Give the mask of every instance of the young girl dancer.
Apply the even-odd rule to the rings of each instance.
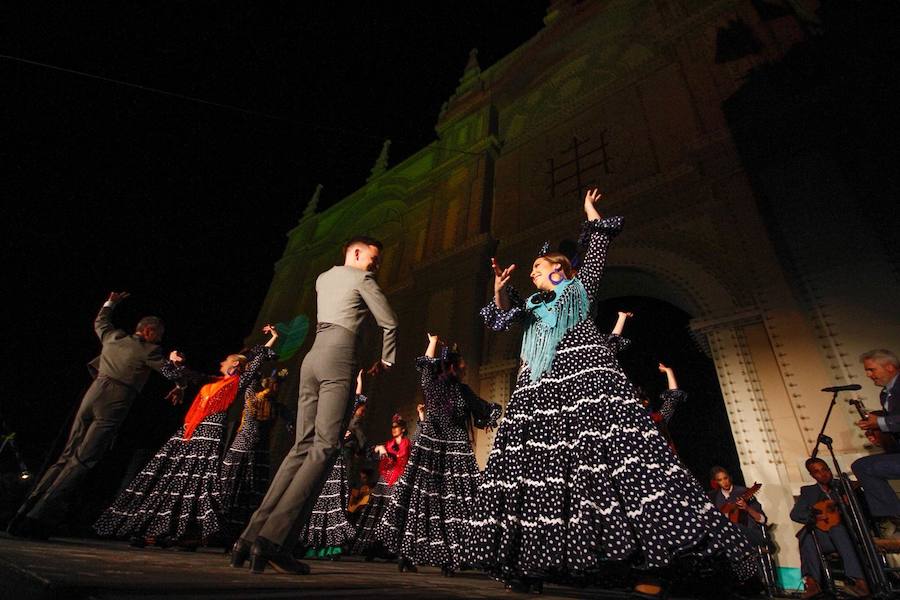
[[[428,334],[428,345],[424,356],[417,360],[424,397],[424,408],[417,437],[404,472],[395,486],[389,505],[375,535],[388,550],[398,555],[400,571],[411,570],[417,565],[440,566],[444,575],[449,576],[462,565],[460,555],[468,521],[473,516],[472,508],[480,475],[471,446],[469,426],[474,417],[479,428],[494,428],[502,407],[482,401],[461,379],[466,372],[466,363],[460,354],[444,346],[437,357],[438,335]]]

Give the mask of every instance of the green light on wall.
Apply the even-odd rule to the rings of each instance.
[[[279,355],[279,360],[286,360],[294,356],[303,344],[307,335],[309,327],[309,321],[307,317],[301,314],[295,317],[289,323],[277,323],[275,326],[281,338],[281,342],[278,353]]]

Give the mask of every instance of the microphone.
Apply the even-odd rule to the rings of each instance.
[[[858,384],[848,384],[850,385],[836,386],[823,388],[821,391],[824,392],[830,392],[834,393],[844,391],[856,391],[861,390],[862,386]]]

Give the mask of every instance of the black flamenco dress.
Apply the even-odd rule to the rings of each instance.
[[[242,531],[252,514],[258,507],[268,488],[270,467],[266,431],[272,415],[270,398],[273,391],[269,388],[261,389],[261,382],[258,377],[248,387],[244,395],[244,404],[240,427],[231,445],[224,455],[221,466],[222,496],[222,504],[231,537],[236,537]]]
[[[382,520],[394,489],[394,485],[403,473],[411,452],[411,444],[409,439],[405,434],[398,443],[393,437],[383,444],[387,454],[379,460],[379,479],[370,494],[368,503],[362,508],[356,522],[356,531],[350,549],[353,554],[364,554],[370,557],[382,551],[382,546],[375,535],[377,528]]]
[[[424,398],[426,419],[421,422],[406,468],[394,487],[385,515],[376,531],[376,537],[387,550],[414,564],[439,566],[448,571],[458,571],[462,565],[461,554],[480,476],[470,440],[470,419],[480,428],[495,427],[501,412],[501,405],[488,403],[476,396],[468,386],[457,381],[440,377],[438,371],[440,359],[420,357],[417,361]]]
[[[345,452],[363,452],[366,448],[366,440],[360,417],[354,417],[350,423],[342,445],[344,451],[340,452],[315,504],[308,521],[300,533],[298,546],[306,549],[306,558],[335,558],[341,555],[345,546],[349,546],[357,531],[348,519],[349,483]],[[358,395],[355,402],[357,406],[366,402],[365,396]]]
[[[242,374],[225,377],[211,377],[189,372],[189,379],[205,381],[186,416],[184,425],[180,427],[97,520],[93,526],[98,535],[114,537],[153,538],[158,542],[197,538],[204,544],[225,531],[220,472],[222,439],[227,408],[236,397],[240,397],[254,379],[263,362],[275,357],[274,351],[264,346],[256,346],[251,351]]]
[[[491,450],[469,526],[463,560],[503,580],[532,578],[564,582],[595,580],[611,565],[629,565],[652,572],[679,564],[725,558],[735,576],[746,580],[756,569],[753,552],[739,531],[713,506],[695,479],[675,456],[637,398],[636,391],[619,366],[606,333],[601,333],[589,315],[591,306],[596,300],[609,242],[623,225],[620,216],[585,223],[587,251],[578,276],[557,286],[555,294],[536,294],[524,302],[511,292],[512,308],[504,312],[492,302],[481,311],[487,326],[496,331],[507,330],[513,322],[521,322],[525,330],[522,351],[523,364]]]

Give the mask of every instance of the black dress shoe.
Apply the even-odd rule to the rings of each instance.
[[[511,579],[505,581],[505,589],[512,592],[539,595],[543,593],[543,582],[540,578],[526,577]]]
[[[130,537],[128,541],[129,545],[134,548],[145,548],[147,544],[145,537],[136,535]]]
[[[234,544],[231,550],[230,561],[230,565],[235,568],[242,568],[250,555],[252,544],[240,537]]]
[[[310,573],[310,566],[298,560],[287,554],[278,554],[273,556],[269,557],[268,565],[275,571],[279,573],[299,575],[306,575]]]
[[[414,573],[418,572],[417,568],[408,558],[401,557],[398,562],[398,568],[400,572],[409,572]]]
[[[310,570],[308,565],[293,558],[289,553],[281,551],[278,546],[266,538],[258,537],[251,547],[250,554],[250,564],[251,572],[255,574],[263,573],[268,564],[275,572],[300,575],[309,574]]]

